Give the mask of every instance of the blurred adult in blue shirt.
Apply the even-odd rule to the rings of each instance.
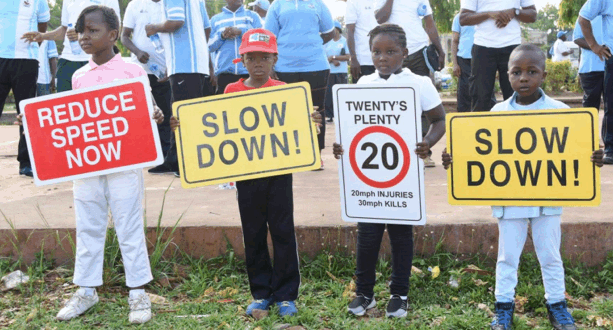
[[[325,114],[327,118],[329,118],[328,122],[333,122],[332,118],[334,117],[332,91],[332,87],[336,84],[346,84],[348,80],[348,62],[351,57],[347,43],[347,39],[342,34],[342,27],[339,21],[335,21],[334,37],[324,45],[330,66],[330,71],[325,98]]]
[[[469,81],[471,73],[471,61],[472,57],[471,53],[474,39],[474,26],[461,26],[459,20],[459,13],[453,18],[452,31],[452,46],[451,57],[453,65],[453,73],[458,78],[457,99],[457,112],[471,112],[471,101],[469,85]]]
[[[332,39],[335,27],[330,11],[322,0],[277,0],[270,5],[265,22],[265,28],[277,36],[279,58],[275,70],[279,80],[290,83],[305,81],[310,84],[313,103],[323,115],[324,111],[324,101],[330,67],[326,55],[323,44]],[[320,150],[324,148],[325,125],[321,127],[321,132],[318,136]]]
[[[583,107],[593,107],[599,110],[601,102],[601,97],[604,91],[604,75],[605,64],[590,48],[583,35],[578,18],[573,34],[573,39],[576,44],[581,47],[581,54],[579,68],[579,72],[581,84],[584,91],[583,103]],[[598,43],[602,43],[602,16],[597,16],[591,23],[594,37]]]
[[[613,110],[613,58],[611,55],[611,49],[613,49],[613,1],[609,0],[588,0],[583,6],[580,11],[578,20],[584,37],[591,50],[601,59],[605,61],[604,96],[605,108],[601,135],[605,144],[605,149],[604,164],[613,164],[613,113],[610,112]],[[595,37],[594,29],[591,22],[598,16],[602,16],[602,31],[603,35],[602,42],[598,42]]]

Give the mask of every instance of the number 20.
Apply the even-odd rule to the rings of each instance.
[[[392,143],[386,143],[382,146],[381,153],[382,163],[385,168],[389,170],[393,170],[397,168],[399,160],[397,147]],[[366,149],[371,148],[372,150],[371,154],[366,159],[362,165],[362,169],[379,169],[379,164],[372,164],[372,162],[377,155],[378,151],[378,147],[372,142],[367,142],[362,145],[361,150],[365,151]],[[392,152],[392,163],[390,164],[387,154],[387,150],[391,148]]]

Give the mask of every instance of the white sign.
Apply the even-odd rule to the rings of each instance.
[[[421,114],[418,85],[379,85],[335,85],[333,89],[336,132],[336,141],[343,146],[344,152],[339,169],[340,191],[343,221],[416,225],[424,225],[426,221],[423,163],[415,153],[416,143],[421,141]]]

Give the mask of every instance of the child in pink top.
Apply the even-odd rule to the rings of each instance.
[[[110,207],[121,250],[126,279],[126,285],[131,288],[129,300],[130,312],[129,317],[130,323],[144,323],[151,319],[150,300],[142,287],[153,279],[151,272],[144,232],[142,200],[144,188],[142,170],[138,169],[78,180],[74,180],[74,201],[76,216],[76,229],[77,245],[74,276],[73,282],[81,287],[57,315],[58,320],[69,320],[82,314],[98,302],[98,298],[95,287],[102,285],[104,248],[108,219],[108,211]],[[148,75],[139,65],[125,62],[117,52],[114,44],[119,34],[119,20],[113,9],[103,6],[91,6],[84,9],[80,15],[76,24],[76,30],[79,35],[79,43],[84,52],[92,55],[89,63],[75,72],[72,78],[73,89],[79,89],[109,83],[115,80],[127,79]],[[158,108],[153,118],[159,123],[164,118]]]

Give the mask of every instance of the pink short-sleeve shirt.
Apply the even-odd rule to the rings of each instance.
[[[101,65],[98,65],[90,59],[88,64],[77,70],[72,77],[72,85],[73,89],[78,89],[85,88],[112,82],[116,80],[121,80],[139,77],[142,76],[147,76],[147,74],[141,66],[137,64],[124,61],[120,54],[116,54],[110,61]]]

